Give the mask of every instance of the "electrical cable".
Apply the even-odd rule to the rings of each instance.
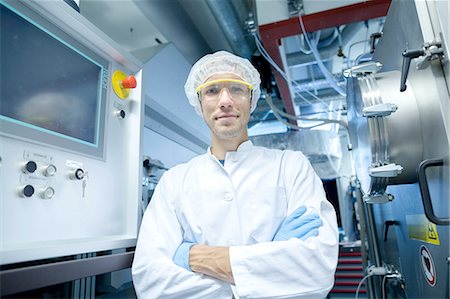
[[[320,55],[316,47],[311,43],[306,31],[301,14],[300,12],[299,14],[299,20],[302,30],[304,36],[306,41],[313,53],[317,63],[319,67],[323,74],[335,91],[339,93],[340,95],[344,96],[346,95],[345,90],[338,86],[333,76],[328,70],[323,63],[320,57]]]
[[[355,42],[349,46],[347,57],[347,67],[350,68],[352,66],[350,62],[351,62],[351,57],[350,59],[351,55],[350,57],[352,47],[358,44],[362,43],[366,43],[369,41],[367,40],[360,40],[362,41]]]
[[[382,293],[382,298],[386,298],[386,283],[387,277],[386,275],[383,277],[381,289]]]
[[[327,124],[328,123],[324,122],[322,119],[316,120],[318,119],[311,119],[307,118],[301,119],[301,117],[299,117],[292,115],[286,113],[278,109],[273,103],[270,95],[266,95],[266,101],[269,105],[270,106],[275,117],[282,123],[289,127],[296,129],[309,129]],[[319,124],[313,125],[314,126],[301,127],[297,125],[292,124],[284,120],[281,116],[282,115],[289,119],[298,120],[296,119],[311,121],[323,121]]]
[[[374,275],[369,275],[371,274],[367,275],[362,279],[358,285],[355,295],[355,299],[358,299],[359,293],[361,287],[363,282],[368,278]]]
[[[270,95],[266,95],[266,101],[269,105],[271,108],[273,112],[275,112],[280,115],[292,120],[316,121],[320,121],[324,124],[335,123],[340,125],[347,129],[348,125],[346,121],[342,120],[337,120],[325,118],[310,118],[298,116],[295,116],[284,112],[279,109],[274,105]]]
[[[267,95],[266,101],[271,108],[274,115],[278,121],[291,128],[298,129],[310,129],[331,123],[336,123],[342,125],[348,132],[348,125],[345,121],[341,120],[325,119],[320,118],[318,119],[312,119],[303,117],[299,117],[285,113],[277,108],[273,103],[270,96],[271,95]],[[253,35],[255,40],[255,43],[262,56],[268,61],[283,78],[288,84],[290,83],[298,87],[299,85],[297,82],[289,80],[286,73],[283,71],[271,57],[262,44],[258,30],[256,30]],[[321,123],[312,126],[304,127],[292,124],[284,120],[280,115],[282,115],[289,119],[311,121],[321,121]],[[333,108],[331,104],[328,104],[308,90],[305,91],[322,104],[327,107],[329,112],[336,112],[339,116],[340,111]],[[338,177],[340,173],[332,160],[329,152],[327,150],[327,158],[329,161],[331,166]],[[306,102],[311,105],[313,104],[299,93],[294,90],[294,93]],[[338,87],[335,81],[333,80],[334,84]],[[317,38],[318,43],[319,38]]]
[[[257,35],[256,33],[254,36],[256,45],[261,54],[275,69],[283,78],[287,82],[292,84],[298,87],[299,85],[298,83],[294,81],[290,81],[287,77],[286,73],[282,70],[270,56],[268,52],[265,49]],[[318,101],[328,108],[331,106],[325,102],[321,99],[309,91],[305,91]],[[294,90],[294,93],[307,103],[311,105],[313,105],[313,103],[307,99],[299,92]],[[337,110],[331,109],[330,111],[338,112]]]

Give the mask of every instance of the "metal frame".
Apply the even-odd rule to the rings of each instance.
[[[308,32],[313,32],[318,30],[370,19],[386,16],[392,0],[372,0],[365,2],[359,3],[308,15],[303,16],[304,25]],[[282,21],[263,25],[258,28],[264,45],[266,49],[274,61],[282,68],[283,64],[279,49],[280,39],[289,36],[301,34],[302,32],[298,17]],[[295,115],[293,100],[291,97],[288,84],[278,72],[274,71],[276,82],[287,113]]]
[[[32,290],[57,284],[67,282],[86,277],[98,275],[123,269],[130,268],[133,261],[134,251],[84,259],[74,260],[24,267],[15,269],[5,270],[0,272],[0,297]]]

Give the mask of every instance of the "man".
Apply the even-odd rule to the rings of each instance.
[[[204,119],[210,129],[212,144],[206,153],[171,169],[164,174],[157,187],[143,219],[132,270],[135,288],[139,298],[275,298],[324,298],[333,286],[338,252],[338,234],[334,209],[326,199],[321,182],[304,156],[300,152],[272,150],[255,146],[248,140],[247,127],[251,111],[255,109],[260,93],[260,75],[249,61],[224,51],[204,56],[193,66],[185,86],[186,94],[191,104]]]

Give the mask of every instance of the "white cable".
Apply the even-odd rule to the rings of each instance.
[[[297,40],[299,44],[299,48],[301,52],[307,55],[312,54],[312,52],[309,48],[309,50],[305,49],[304,43],[304,39],[302,35],[297,35]]]
[[[363,282],[368,278],[374,275],[369,275],[371,274],[367,275],[362,279],[358,285],[355,296],[355,299],[358,299],[359,291],[361,287]]]
[[[290,82],[294,85],[299,86],[298,82],[292,81],[291,81],[287,78],[287,74],[282,70],[270,56],[268,52],[265,49],[261,42],[255,34],[255,38],[256,44],[258,49],[266,60],[272,65],[285,80],[286,82]],[[311,102],[304,97],[300,92],[294,90],[294,93],[300,97],[303,100],[312,106],[312,102]],[[317,100],[327,107],[331,106],[315,95],[307,91],[309,93]]]
[[[307,43],[312,51],[319,67],[323,74],[335,91],[344,96],[346,95],[345,90],[338,86],[333,76],[328,70],[323,63],[320,57],[320,55],[317,49],[310,41],[305,28],[301,14],[300,12],[299,14],[299,19],[303,34]]]
[[[369,41],[367,40],[363,40],[361,41],[355,42],[349,46],[347,57],[347,67],[350,68],[352,66],[351,61],[351,51],[352,47],[358,44],[362,43],[366,43]]]
[[[387,298],[385,297],[386,293],[385,295],[386,289],[385,289],[386,287],[386,283],[387,277],[386,274],[383,278],[382,283],[382,298]]]
[[[270,56],[268,52],[267,52],[256,34],[254,36],[256,45],[258,49],[262,55],[277,71],[283,78],[287,82],[291,82],[291,83],[296,86],[300,86],[299,85],[296,81],[290,81],[287,77],[286,73],[282,70]],[[306,92],[316,99],[318,101],[328,108],[330,108],[331,105],[328,104],[318,97],[309,91],[307,89]],[[307,103],[311,105],[313,105],[313,103],[307,99],[298,91],[294,91],[294,93]],[[329,111],[334,111],[339,113],[339,111],[332,109]]]
[[[310,118],[298,116],[295,116],[284,112],[278,109],[273,103],[270,95],[266,95],[266,101],[269,105],[271,107],[272,111],[274,114],[278,114],[289,119],[295,120],[314,121],[320,121],[324,123],[322,124],[334,123],[338,124],[342,126],[347,129],[348,127],[348,123],[343,120],[339,120],[324,118]],[[307,127],[310,128],[312,127]]]
[[[266,95],[266,101],[269,105],[271,108],[274,115],[279,121],[287,126],[292,128],[295,129],[309,129],[327,124],[327,123],[323,121],[319,124],[311,126],[305,127],[301,127],[290,123],[284,120],[280,115],[285,113],[278,109],[273,103],[270,95]],[[289,114],[286,114],[287,115],[286,117],[290,119],[297,119],[297,117]],[[316,121],[320,121],[322,120],[310,119],[306,119],[305,120]]]

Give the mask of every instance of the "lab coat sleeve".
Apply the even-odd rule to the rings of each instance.
[[[325,298],[333,286],[338,254],[338,234],[335,210],[326,198],[321,181],[315,173],[310,164],[302,154],[290,152],[286,158],[284,178],[288,202],[288,214],[295,210],[298,206],[304,205],[308,208],[309,212],[313,211],[318,213],[323,221],[323,226],[319,228],[319,235],[308,239],[304,241],[294,238],[287,241],[267,242],[246,246],[230,247],[230,259],[237,292],[240,298]]]
[[[177,218],[173,204],[173,199],[176,195],[174,191],[177,182],[171,181],[171,187],[168,182],[166,172],[157,186],[155,192],[143,218],[132,267],[133,282],[138,298],[216,298],[231,297],[231,291],[229,285],[210,277],[190,272],[174,263],[172,258],[183,237],[183,232]]]

